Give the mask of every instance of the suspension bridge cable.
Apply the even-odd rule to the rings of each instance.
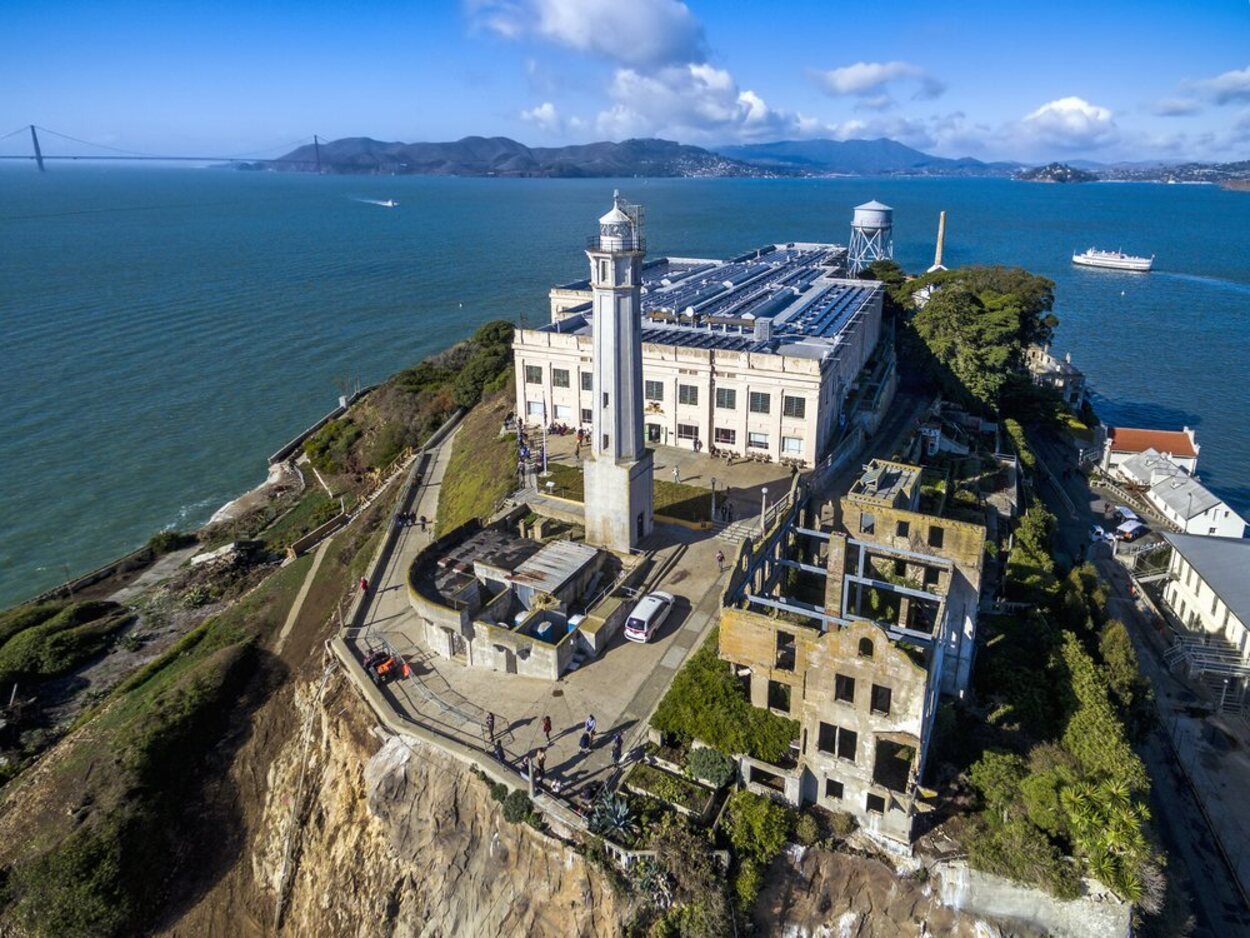
[[[157,155],[141,151],[128,150],[113,146],[88,141],[41,126],[37,125],[38,130],[84,145],[112,151],[131,156],[140,156],[152,158],[161,158]]]
[[[28,131],[28,125],[24,125],[7,134],[0,136],[0,140],[6,139],[9,137]]]

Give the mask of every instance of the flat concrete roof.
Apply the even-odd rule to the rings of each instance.
[[[475,579],[475,561],[507,572],[514,571],[528,559],[539,552],[542,546],[539,542],[523,538],[506,531],[488,528],[478,531],[448,551],[436,561],[433,577],[434,588],[443,598],[455,598],[457,593],[465,587],[470,579]]]
[[[922,472],[922,467],[890,461],[874,459],[869,463],[864,472],[852,485],[849,494],[858,501],[891,506],[895,506],[900,496],[909,503]]]

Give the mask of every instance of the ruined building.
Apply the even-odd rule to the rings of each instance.
[[[750,788],[796,805],[813,804],[854,815],[863,829],[887,846],[906,851],[912,838],[916,813],[926,810],[921,787],[939,695],[962,696],[970,682],[986,532],[984,525],[947,517],[933,510],[921,467],[875,460],[822,524],[819,508],[796,487],[794,506],[758,543],[746,545],[732,574],[721,618],[720,655],[734,665],[754,704],[799,721],[799,735],[785,764],[772,765],[744,757],[742,775]]]

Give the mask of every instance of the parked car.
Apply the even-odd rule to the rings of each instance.
[[[1140,537],[1148,532],[1148,527],[1139,521],[1127,521],[1116,528],[1115,537],[1124,541],[1133,541]]]
[[[1096,524],[1091,526],[1089,533],[1089,539],[1091,543],[1109,542],[1114,540],[1115,536],[1100,525]]]
[[[1117,521],[1121,523],[1130,522],[1141,522],[1140,516],[1132,509],[1126,506],[1115,506],[1113,515]]]
[[[649,641],[654,633],[663,623],[670,613],[675,603],[675,597],[669,593],[656,591],[649,594],[639,601],[627,619],[625,625],[625,638],[631,641],[644,643]]]

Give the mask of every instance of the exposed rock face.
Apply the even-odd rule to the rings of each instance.
[[[1028,931],[1013,929],[1005,933],[993,925],[942,906],[928,884],[897,876],[881,861],[825,851],[807,849],[799,860],[785,855],[770,868],[767,884],[756,907],[755,922],[765,933],[793,938],[991,938],[1002,935],[1030,935]]]
[[[327,688],[325,705],[315,702],[315,684],[297,696],[301,711],[315,706],[300,808],[295,813],[305,819],[291,853],[280,933],[293,935],[498,936],[616,935],[628,910],[613,895],[605,879],[572,850],[525,825],[505,822],[486,785],[453,758],[414,739],[393,737],[380,745],[363,703],[335,675]],[[271,766],[264,814],[251,850],[253,882],[277,904],[292,807],[298,797],[302,738],[297,732]]]

